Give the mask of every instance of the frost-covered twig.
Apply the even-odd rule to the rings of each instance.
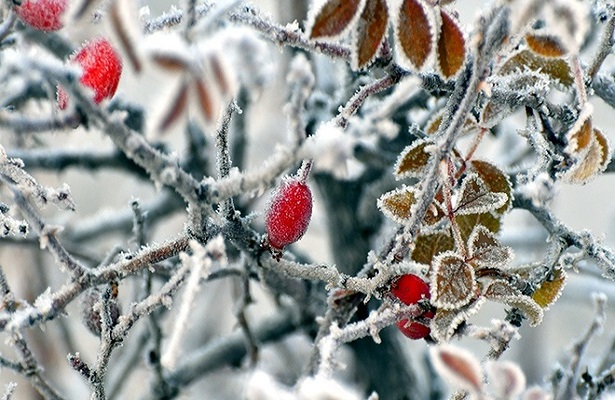
[[[82,122],[82,118],[78,113],[61,115],[57,117],[45,118],[38,118],[38,119],[19,116],[8,116],[11,115],[3,110],[0,114],[0,127],[11,129],[14,133],[19,134],[49,133],[54,134],[64,130],[75,128]]]
[[[607,12],[606,21],[603,27],[597,50],[594,56],[586,70],[586,76],[591,81],[593,80],[607,57],[609,55],[613,52],[613,47],[615,44],[615,6],[612,4],[608,4],[605,11]]]
[[[569,364],[566,369],[566,375],[559,388],[564,390],[558,392],[556,398],[562,400],[575,398],[576,391],[576,387],[579,382],[581,367],[581,362],[585,354],[590,341],[602,330],[606,319],[606,306],[607,300],[606,295],[601,293],[592,295],[596,309],[594,318],[584,335],[578,341],[573,344],[570,355]]]
[[[595,237],[585,231],[579,233],[575,232],[555,217],[555,216],[549,209],[534,205],[531,200],[526,197],[524,193],[515,192],[514,206],[528,211],[541,223],[551,236],[562,239],[568,246],[574,246],[585,252],[591,258],[595,261],[597,265],[602,271],[604,276],[615,281],[615,254],[613,251],[599,243]]]
[[[5,385],[5,389],[1,399],[4,400],[10,400],[17,386],[18,385],[14,382],[10,382]]]

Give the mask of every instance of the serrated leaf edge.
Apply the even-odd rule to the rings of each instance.
[[[439,254],[433,258],[432,269],[430,277],[430,286],[431,302],[435,307],[449,310],[452,309],[456,309],[465,306],[471,302],[477,289],[477,283],[475,277],[475,271],[473,267],[468,268],[471,276],[472,286],[470,289],[470,294],[465,298],[453,303],[444,303],[438,299],[437,287],[437,277],[439,268],[439,264],[443,258],[446,258],[452,256],[461,260],[464,264],[466,263],[463,257],[458,252],[452,251],[446,251]]]
[[[485,205],[486,209],[479,210],[477,206],[464,206],[460,210],[461,204],[456,204],[453,208],[456,215],[482,214],[487,212],[494,211],[502,207],[508,199],[508,195],[500,192],[492,192],[488,187],[484,180],[477,173],[473,172],[466,175],[459,190],[456,203],[460,201],[462,197],[461,197],[470,181],[475,179],[480,187],[488,193],[496,197],[492,203],[488,205]]]
[[[370,59],[366,61],[363,65],[359,65],[358,55],[358,30],[354,29],[352,36],[352,41],[351,68],[354,70],[361,70],[365,68],[371,64],[378,56],[378,50],[376,50]],[[388,5],[388,2],[385,1],[385,6],[387,14],[387,19],[386,26],[384,32],[379,41],[377,48],[380,49],[382,45],[388,36],[388,26],[391,20],[391,11]],[[358,17],[357,22],[360,18],[360,17],[367,6],[367,0],[366,1],[362,8],[360,13],[358,13]]]
[[[413,187],[405,185],[402,186],[390,191],[383,193],[377,200],[377,206],[380,211],[388,218],[402,225],[406,223],[408,219],[401,218],[395,215],[385,207],[383,206],[383,202],[386,197],[405,192],[412,192],[414,195],[416,201],[419,193],[419,190]],[[412,209],[416,206],[412,205],[411,208],[411,215],[412,213]]]
[[[402,162],[407,155],[411,152],[417,148],[422,145],[426,145],[423,151],[430,150],[428,146],[433,145],[432,141],[428,139],[420,139],[415,141],[411,144],[405,147],[400,154],[397,159],[394,166],[394,175],[397,180],[414,177],[420,177],[424,169],[430,161],[425,165],[422,169],[415,172],[411,171],[407,171],[402,173],[398,172],[400,168]]]
[[[418,72],[422,71],[431,65],[433,65],[436,51],[438,30],[437,21],[431,8],[427,6],[423,0],[414,0],[422,6],[430,25],[431,41],[431,49],[422,66],[418,67],[407,57],[400,43],[399,36],[399,16],[405,0],[400,0],[396,11],[393,15],[395,50],[396,57],[399,65],[411,71]]]
[[[309,8],[306,20],[306,36],[312,41],[335,42],[348,35],[353,26],[357,23],[364,8],[367,0],[360,0],[356,13],[346,26],[339,34],[328,36],[320,36],[316,38],[311,37],[314,24],[318,15],[327,3],[329,0],[325,0],[319,1],[312,2],[312,6]]]
[[[499,268],[503,267],[509,264],[512,259],[513,255],[512,249],[510,247],[501,245],[496,235],[484,226],[479,224],[477,224],[472,231],[468,239],[468,254],[470,258],[474,257],[475,247],[474,242],[476,238],[481,232],[485,235],[491,238],[496,243],[496,247],[499,247],[505,250],[507,255],[505,259],[498,263],[494,265],[486,265],[480,262],[476,262],[481,266],[485,266]]]

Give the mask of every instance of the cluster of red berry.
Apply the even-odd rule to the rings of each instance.
[[[84,86],[91,88],[94,92],[93,101],[98,104],[104,99],[111,98],[117,90],[122,70],[122,61],[118,53],[112,46],[108,39],[101,37],[85,42],[70,58],[68,63],[79,66],[82,70],[80,81]],[[14,8],[16,13],[22,21],[33,28],[45,31],[55,31],[64,27],[64,16],[69,6],[69,0],[25,0]],[[60,109],[65,109],[68,104],[68,95],[64,89],[58,86],[58,105]]]

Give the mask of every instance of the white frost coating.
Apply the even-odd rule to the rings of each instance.
[[[551,0],[546,2],[544,13],[547,28],[556,35],[562,39],[568,51],[572,53],[578,53],[588,31],[588,9],[586,3],[573,0]]]
[[[313,377],[308,377],[300,382],[297,389],[298,400],[358,400],[362,398],[357,392],[333,379],[322,376],[317,376]]]
[[[245,394],[246,400],[297,400],[297,398],[290,390],[290,389],[281,384],[272,376],[263,370],[257,369],[252,374],[246,386],[246,390]]]
[[[526,198],[531,199],[532,203],[535,207],[544,207],[548,205],[555,196],[554,181],[546,172],[542,172],[535,177],[534,180],[522,184],[518,186],[516,191]]]
[[[50,286],[46,290],[37,297],[34,303],[34,307],[38,309],[42,314],[47,314],[51,312],[53,308],[53,298]]]
[[[306,144],[306,150],[314,160],[314,170],[329,172],[338,178],[349,178],[349,162],[353,160],[353,151],[356,140],[349,135],[345,134],[343,130],[330,121],[320,126],[314,135],[308,138]]]

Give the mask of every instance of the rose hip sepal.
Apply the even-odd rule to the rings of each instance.
[[[297,241],[303,236],[307,229],[312,213],[312,196],[311,191],[305,181],[293,177],[284,179],[279,187],[273,194],[269,202],[265,216],[265,221],[268,243],[271,249],[280,252],[286,246]]]
[[[417,304],[420,300],[426,300],[430,298],[429,284],[415,274],[405,274],[394,281],[391,287],[391,293],[403,303],[407,305]],[[419,322],[404,319],[397,322],[398,329],[406,336],[411,339],[422,339],[430,334],[430,327]],[[435,315],[430,309],[420,316],[431,320]]]
[[[68,8],[69,0],[23,0],[20,5],[15,5],[14,9],[18,17],[26,24],[36,29],[44,31],[56,31],[60,29],[64,26],[63,21],[63,16]]]
[[[113,97],[117,89],[121,75],[123,66],[120,56],[107,39],[102,36],[86,43],[70,57],[68,63],[78,65],[82,70],[80,82],[94,91],[93,101],[98,104],[104,99]],[[59,109],[66,109],[68,102],[68,93],[60,86],[58,86],[57,98]]]

